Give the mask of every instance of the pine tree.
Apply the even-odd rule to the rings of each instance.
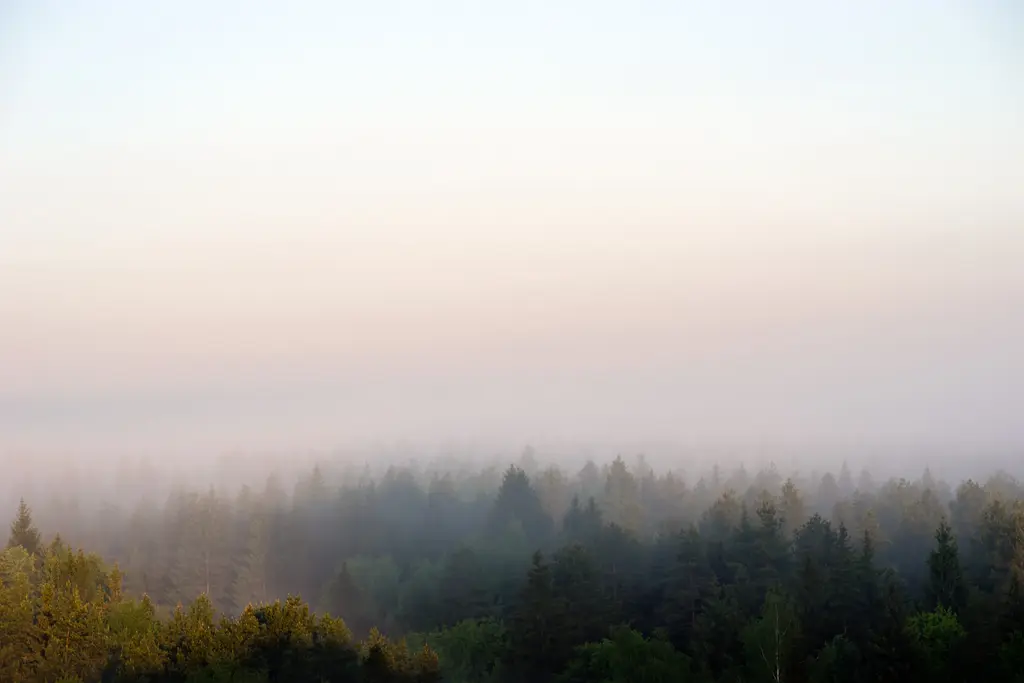
[[[602,514],[593,497],[589,498],[586,507],[581,506],[578,496],[574,496],[561,524],[567,542],[593,543],[599,535],[604,525]]]
[[[1013,570],[1014,541],[1016,532],[1012,511],[1003,501],[995,499],[986,507],[982,514],[982,521],[976,540],[979,552],[982,556],[984,569],[979,574],[977,581],[982,590],[994,594],[1003,592],[1008,587]]]
[[[6,548],[18,546],[23,547],[29,554],[36,555],[40,549],[41,541],[40,533],[33,523],[31,510],[22,497],[20,501],[16,517],[10,526],[10,533]]]
[[[840,494],[845,497],[851,496],[855,490],[852,475],[845,460],[842,464],[839,476],[837,482]]]
[[[560,599],[564,601],[567,618],[566,628],[562,631],[562,637],[573,647],[605,637],[610,609],[600,583],[599,571],[589,552],[582,545],[570,545],[554,554],[552,566],[553,586]]]
[[[553,528],[553,522],[544,510],[540,500],[527,475],[523,470],[513,465],[506,470],[495,503],[488,520],[488,531],[497,537],[504,533],[517,521],[531,541],[542,541],[548,538]]]
[[[870,655],[868,667],[869,675],[866,680],[899,682],[914,679],[910,653],[912,648],[907,628],[906,599],[896,577],[890,572],[882,573],[882,580],[880,586],[879,613],[877,624],[870,646]]]
[[[537,493],[543,509],[552,520],[562,520],[570,506],[570,493],[565,475],[555,467],[549,467],[535,480]]]
[[[268,600],[267,585],[267,563],[269,552],[267,521],[261,511],[254,511],[246,533],[246,544],[236,565],[231,593],[231,597],[236,609],[240,610],[250,604],[255,605],[262,604]]]
[[[190,494],[176,497],[171,540],[173,550],[167,570],[167,575],[174,588],[174,596],[160,596],[188,604],[200,594],[207,594],[218,608],[229,607],[228,592],[232,586],[230,557],[231,545],[227,540],[230,529],[229,508],[211,488],[206,495]]]
[[[818,488],[816,499],[816,504],[817,512],[824,514],[830,513],[840,498],[840,491],[839,486],[833,474],[829,472],[822,476]]]
[[[703,514],[700,521],[700,531],[701,535],[711,541],[721,543],[730,538],[743,517],[743,508],[734,491],[727,489]]]
[[[784,535],[788,538],[792,538],[795,533],[806,520],[806,509],[801,495],[792,479],[787,479],[781,489],[780,504],[779,512],[782,519]]]
[[[875,488],[875,483],[873,477],[867,469],[862,469],[858,478],[857,489],[863,496],[874,492]]]
[[[155,615],[155,608],[148,596],[144,596],[140,601],[123,601],[119,603],[112,603],[108,619],[108,641],[111,652],[112,666],[128,680],[144,679],[145,675],[162,669],[166,661],[166,656],[160,647],[160,624]]]
[[[565,654],[560,647],[564,628],[564,607],[562,598],[556,595],[550,567],[540,552],[536,552],[518,606],[512,617],[510,631],[509,666],[534,680],[541,680],[560,670],[565,663],[564,658]]]
[[[862,649],[866,648],[872,637],[880,619],[881,599],[881,589],[878,571],[875,566],[874,559],[875,554],[873,538],[869,530],[864,530],[858,555],[855,564],[855,607],[849,627],[848,637],[854,645]]]
[[[666,629],[672,643],[682,651],[690,648],[696,621],[709,594],[716,589],[714,574],[710,567],[706,553],[706,546],[695,527],[691,526],[688,531],[679,534],[676,561],[670,573],[664,601],[657,609],[657,616]]]
[[[1010,574],[1020,585],[1024,585],[1024,501],[1017,501],[1013,511],[1012,534],[1012,555],[1010,563]]]
[[[603,501],[607,514],[608,521],[626,530],[636,534],[642,530],[643,521],[639,498],[639,490],[636,480],[628,470],[621,456],[614,460],[609,470],[606,480]]]
[[[732,675],[743,655],[743,644],[741,636],[745,619],[730,587],[721,586],[715,580],[702,598],[702,611],[696,616],[691,646],[695,659],[717,680],[735,680],[739,677]]]
[[[350,572],[347,562],[343,562],[336,576],[329,582],[321,601],[323,610],[334,616],[343,616],[348,624],[358,632],[365,632],[371,627],[370,610],[367,597],[356,583]]]
[[[756,549],[760,564],[756,568],[755,580],[757,581],[759,597],[762,601],[768,589],[777,584],[789,573],[790,555],[790,544],[783,531],[783,522],[773,501],[766,500],[757,508],[758,525]]]
[[[846,526],[840,523],[834,539],[833,555],[829,573],[829,604],[832,628],[837,633],[848,633],[851,629],[851,623],[858,618],[857,571],[857,563]]]
[[[33,680],[33,671],[36,665],[39,639],[38,626],[34,618],[33,588],[30,582],[33,560],[22,547],[18,546],[0,553],[0,681],[15,683],[27,683]]]
[[[39,612],[37,620],[41,645],[41,653],[38,674],[41,680],[57,680],[79,678],[84,681],[96,680],[108,657],[104,626],[106,611],[102,602],[83,600],[79,590],[70,580],[60,587],[49,581],[42,586]]]
[[[957,614],[965,607],[967,599],[967,589],[960,563],[957,543],[949,525],[943,519],[935,535],[937,547],[931,552],[928,561],[929,572],[928,597],[931,608],[944,607]]]

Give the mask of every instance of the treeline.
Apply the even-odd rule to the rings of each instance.
[[[7,683],[43,683],[227,681],[249,682],[272,681],[318,682],[347,681],[424,683],[441,680],[437,656],[425,645],[412,654],[403,643],[392,643],[375,630],[362,642],[355,641],[342,619],[315,615],[299,597],[246,608],[236,617],[217,616],[209,598],[201,594],[187,608],[179,605],[167,619],[159,620],[149,596],[127,600],[122,591],[122,575],[118,567],[108,568],[97,555],[71,551],[58,537],[43,548],[28,507],[23,503],[12,526],[7,549],[0,556],[0,681]]]
[[[639,458],[629,466],[621,457],[601,468],[592,462],[573,475],[526,458],[505,470],[438,471],[392,468],[383,477],[327,475],[317,466],[289,493],[272,476],[261,491],[179,491],[161,504],[149,502],[124,511],[112,506],[95,516],[75,515],[73,499],[48,512],[50,519],[64,518],[76,541],[119,563],[124,572],[124,592],[140,598],[161,637],[155,650],[179,662],[167,630],[196,614],[226,614],[214,631],[229,642],[242,623],[274,609],[304,613],[303,633],[315,634],[319,621],[295,598],[276,607],[250,607],[292,594],[306,595],[316,613],[342,615],[345,637],[309,635],[310,644],[334,637],[350,668],[324,679],[326,668],[291,679],[258,663],[248,667],[275,680],[357,680],[374,642],[383,643],[395,676],[430,677],[434,651],[446,681],[904,681],[1024,681],[1024,489],[1005,474],[952,486],[931,476],[875,483],[868,472],[785,478],[777,470],[712,472],[691,482],[672,472],[656,473]],[[388,644],[374,627],[409,644]],[[301,660],[328,661],[304,649]],[[252,640],[246,652],[271,647]],[[164,665],[162,676],[184,675]],[[119,662],[115,643],[105,655]]]

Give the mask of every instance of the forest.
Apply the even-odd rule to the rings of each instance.
[[[85,505],[73,494],[19,503],[0,562],[0,680],[4,683],[123,681],[395,681],[478,683],[812,682],[816,683],[1024,681],[1024,485],[1003,472],[951,484],[926,470],[915,478],[875,481],[869,471],[803,474],[716,467],[698,476],[651,468],[642,456],[586,465],[577,472],[542,464],[530,451],[505,467],[392,467],[379,474],[322,463],[288,487],[274,474],[260,487],[178,488],[163,500],[145,495],[127,504]]]

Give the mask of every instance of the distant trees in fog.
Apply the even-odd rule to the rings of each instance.
[[[503,470],[457,471],[393,467],[380,477],[335,477],[316,466],[288,493],[274,476],[261,488],[179,490],[166,499],[59,520],[64,540],[36,530],[27,503],[17,509],[0,571],[2,608],[16,617],[0,622],[0,680],[50,680],[48,671],[82,677],[148,672],[152,680],[182,680],[210,667],[234,667],[258,676],[283,675],[279,634],[296,627],[314,638],[291,654],[292,680],[372,680],[376,651],[387,662],[381,675],[423,680],[439,675],[454,681],[736,681],[1024,680],[1024,488],[1005,474],[951,485],[925,471],[917,480],[895,479],[876,484],[869,472],[838,471],[801,479],[771,467],[758,471],[714,469],[696,480],[620,458],[571,472],[542,464],[534,453]],[[72,659],[46,634],[58,604],[80,640]],[[196,660],[197,630],[206,628],[208,653]],[[309,609],[343,618],[339,623],[307,614]],[[71,552],[68,542],[87,547],[94,555]]]

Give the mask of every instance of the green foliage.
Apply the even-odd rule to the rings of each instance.
[[[511,618],[509,648],[507,654],[508,667],[536,680],[547,677],[560,670],[566,661],[567,655],[564,637],[567,617],[565,600],[556,594],[550,566],[538,551],[534,556],[520,600]]]
[[[608,472],[605,485],[603,504],[607,521],[633,533],[640,533],[643,528],[643,516],[639,498],[639,489],[636,479],[628,470],[621,456],[613,461]]]
[[[179,606],[167,622],[158,619],[154,605],[147,597],[135,601],[122,598],[119,571],[107,571],[96,557],[58,547],[42,557],[43,572],[34,572],[34,563],[24,548],[18,545],[0,553],[0,679],[6,683],[93,682],[261,681],[286,680],[298,683],[348,680],[430,682],[439,680],[439,662],[431,648],[424,646],[412,654],[401,644],[392,643],[374,630],[366,644],[356,644],[342,619],[316,615],[298,598],[247,608],[236,618],[217,617],[212,601],[204,594],[189,604]]]
[[[717,470],[691,484],[679,472],[657,475],[640,457],[629,468],[621,457],[602,469],[590,461],[576,476],[540,466],[533,455],[510,469],[391,468],[379,479],[354,469],[336,491],[327,467],[300,478],[292,496],[272,477],[263,491],[175,491],[164,504],[148,501],[125,513],[112,503],[93,515],[70,501],[39,516],[67,523],[68,539],[84,540],[127,571],[71,546],[58,536],[43,546],[27,505],[19,506],[8,548],[0,553],[0,680],[4,683],[245,681],[519,683],[523,681],[794,681],[842,683],[987,680],[1020,682],[1024,674],[1024,487],[1005,476],[953,490],[927,473],[918,481],[896,480],[876,486],[864,474],[855,490],[850,473],[787,479],[772,467],[759,472]],[[297,595],[317,595],[316,612]]]
[[[506,470],[488,521],[488,529],[491,534],[503,534],[513,525],[517,525],[532,542],[542,541],[550,535],[553,525],[525,471],[513,465]]]
[[[699,680],[691,671],[691,660],[665,640],[646,638],[636,630],[621,627],[613,630],[609,637],[599,642],[584,645],[577,649],[575,656],[559,679],[561,683],[679,683]]]
[[[257,508],[252,513],[244,530],[244,546],[237,559],[230,592],[233,605],[240,610],[250,605],[266,602],[268,598],[268,558],[270,550],[270,540],[267,519],[262,509]]]
[[[35,608],[30,581],[32,562],[26,550],[19,545],[0,552],[0,681],[18,683],[31,680],[30,676],[37,665],[37,643],[39,638],[38,629],[34,618]]]
[[[780,592],[773,590],[767,594],[759,618],[749,623],[742,634],[746,662],[751,681],[772,681],[776,683],[783,680],[789,680],[794,667],[795,651],[795,643],[800,639],[799,626],[794,609]]]
[[[148,598],[144,597],[141,601],[116,602],[112,604],[107,616],[108,640],[113,668],[126,676],[141,676],[148,672],[160,671],[164,668],[167,658],[166,651],[161,648],[161,625],[156,618],[154,607]]]
[[[108,652],[105,624],[105,609],[102,603],[84,601],[77,586],[67,580],[62,586],[49,582],[43,584],[36,614],[36,634],[39,657],[36,676],[45,680],[79,677],[82,681],[91,681],[96,679],[106,664]]]
[[[928,597],[931,608],[943,606],[955,613],[962,611],[967,603],[967,589],[960,563],[958,547],[949,525],[943,520],[935,534],[936,547],[929,556],[928,562],[929,572]]]
[[[809,683],[851,683],[862,680],[862,655],[857,645],[844,635],[838,635],[825,645],[816,655],[810,663],[809,672]]]
[[[915,614],[908,618],[906,628],[912,644],[921,666],[931,674],[933,680],[952,680],[952,665],[966,634],[955,613],[947,607],[941,606],[932,611]]]
[[[360,589],[350,571],[347,562],[344,562],[333,579],[326,586],[320,601],[321,610],[333,614],[345,613],[349,621],[357,628],[362,629],[364,624],[367,632],[371,626],[366,622],[370,614],[369,597]]]
[[[477,620],[464,620],[448,628],[422,634],[414,634],[407,639],[411,648],[428,646],[438,655],[444,680],[454,683],[486,683],[500,680],[508,647],[508,636],[504,625],[495,618]]]
[[[1000,648],[1000,661],[1006,680],[1015,683],[1024,681],[1024,631],[1015,631],[1007,636]]]
[[[441,563],[426,559],[415,561],[409,569],[406,579],[401,583],[398,603],[398,621],[413,629],[428,628],[437,623],[436,620],[441,611],[440,585],[443,569]]]
[[[347,568],[356,589],[367,602],[366,608],[383,622],[388,623],[393,619],[399,603],[400,571],[393,559],[389,556],[372,557],[360,556],[347,561]]]
[[[723,587],[716,581],[708,590],[702,600],[701,610],[695,616],[690,650],[704,672],[716,678],[733,674],[742,666],[743,645],[740,639],[746,620],[736,600],[732,587]]]

